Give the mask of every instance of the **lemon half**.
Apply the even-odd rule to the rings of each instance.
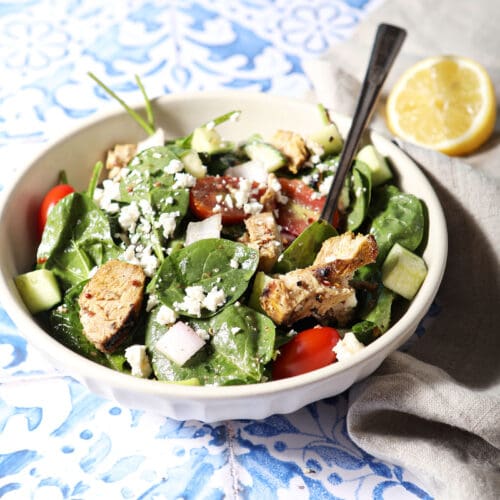
[[[408,69],[400,78],[390,92],[386,105],[386,113],[387,125],[393,134],[407,141],[451,155],[464,155],[477,149],[488,139],[494,130],[496,117],[496,100],[492,81],[486,70],[478,63],[468,58],[457,56],[438,56],[422,60]]]

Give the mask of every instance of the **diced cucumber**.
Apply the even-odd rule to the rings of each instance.
[[[427,272],[427,267],[423,259],[399,244],[395,243],[389,252],[382,266],[382,282],[384,286],[407,299],[412,300],[418,291],[426,276]]]
[[[191,147],[196,151],[205,153],[212,154],[218,151],[222,148],[222,140],[220,135],[215,128],[211,128],[203,127],[199,127],[194,129],[191,142]]]
[[[363,147],[356,155],[356,159],[366,164],[372,172],[372,185],[375,186],[382,184],[393,177],[392,172],[384,156],[372,145],[368,144]]]
[[[184,154],[181,157],[182,162],[186,171],[187,172],[197,178],[201,178],[205,176],[207,172],[207,167],[203,164],[199,155],[196,151],[189,151]]]
[[[258,161],[262,163],[268,172],[273,172],[284,166],[286,163],[286,157],[275,147],[265,142],[254,141],[246,144],[244,147],[244,151],[251,160]]]
[[[335,154],[340,152],[342,148],[343,144],[343,140],[339,131],[337,127],[333,122],[327,125],[308,136],[308,139],[320,145],[323,150],[325,155]]]
[[[267,275],[264,272],[260,271],[256,273],[254,281],[253,286],[249,299],[248,305],[255,310],[262,313],[264,312],[260,304],[260,298],[264,289],[266,285],[272,278]]]
[[[31,313],[34,314],[50,309],[57,304],[61,302],[62,298],[61,292],[55,276],[50,270],[44,269],[40,269],[34,271],[19,275],[15,279],[15,283],[24,302]]]

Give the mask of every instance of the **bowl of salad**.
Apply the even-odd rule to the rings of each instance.
[[[350,120],[313,103],[258,93],[223,91],[162,96],[137,107],[115,108],[83,123],[46,148],[19,172],[16,180],[4,191],[0,214],[0,300],[22,334],[60,368],[72,374],[98,394],[133,408],[152,410],[174,418],[213,421],[236,418],[263,418],[276,413],[289,413],[313,401],[338,394],[374,371],[387,355],[403,344],[413,333],[432,302],[444,273],[447,251],[446,225],[438,197],[419,168],[389,140],[369,130],[354,160],[332,222],[321,220],[320,214],[336,168]]]

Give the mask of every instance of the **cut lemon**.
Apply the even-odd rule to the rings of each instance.
[[[490,77],[484,68],[475,61],[460,56],[439,56],[423,60],[408,69],[400,78],[390,93],[386,105],[387,124],[392,133],[404,140],[440,151],[450,155],[464,155],[477,149],[489,138],[494,129],[496,117],[496,102],[494,90]]]

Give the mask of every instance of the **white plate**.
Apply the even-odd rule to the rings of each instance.
[[[290,413],[311,402],[340,393],[373,372],[386,356],[403,344],[412,334],[430,306],[440,285],[446,262],[447,238],[445,219],[437,196],[423,173],[401,150],[388,140],[373,132],[369,132],[369,139],[383,155],[387,156],[395,168],[401,189],[416,195],[425,202],[430,220],[427,246],[424,255],[428,268],[428,275],[417,295],[402,318],[381,337],[350,359],[297,377],[260,384],[222,387],[209,386],[193,387],[140,379],[114,371],[89,361],[65,347],[40,328],[27,311],[14,286],[13,277],[31,269],[35,258],[36,212],[44,195],[54,184],[61,169],[65,170],[75,188],[84,189],[87,185],[92,167],[115,143],[134,142],[145,138],[144,132],[121,110],[115,109],[83,123],[47,148],[32,161],[20,168],[16,181],[4,190],[0,212],[0,301],[27,340],[51,359],[54,365],[77,377],[96,393],[132,408],[151,410],[176,419],[197,419],[209,422],[237,418],[264,418],[275,413]],[[171,95],[155,99],[154,106],[157,124],[165,129],[169,137],[184,136],[195,127],[231,110],[242,110],[242,115],[238,123],[229,122],[220,127],[221,135],[230,140],[243,139],[256,132],[268,137],[279,128],[305,133],[321,127],[320,114],[313,103],[255,93],[224,91],[208,93]],[[350,119],[333,115],[342,132],[346,132]]]

